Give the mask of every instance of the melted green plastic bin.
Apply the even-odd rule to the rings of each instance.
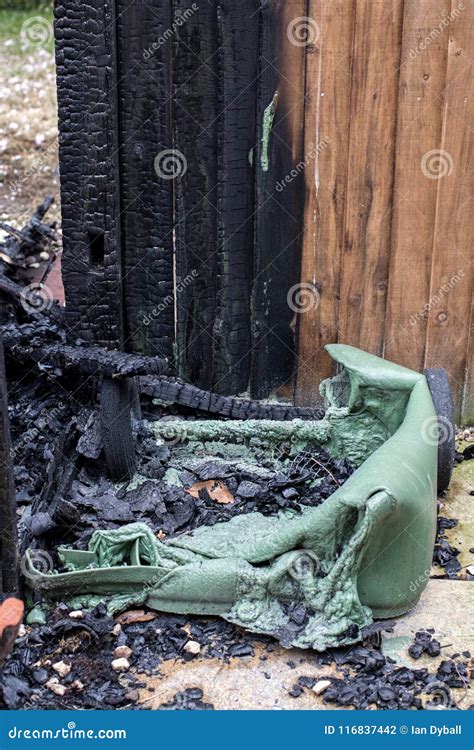
[[[271,445],[290,438],[296,451],[317,442],[338,458],[345,456],[359,467],[341,487],[319,507],[281,512],[276,518],[253,513],[160,542],[145,524],[131,524],[114,531],[95,531],[87,551],[60,549],[59,556],[67,572],[43,574],[33,570],[33,558],[26,557],[34,587],[48,597],[68,599],[72,606],[89,606],[106,599],[111,613],[138,604],[168,612],[218,615],[253,632],[271,634],[283,644],[318,649],[353,643],[360,639],[362,629],[376,618],[391,618],[407,611],[417,603],[429,576],[436,529],[437,461],[436,413],[425,376],[345,345],[331,345],[326,348],[342,369],[337,376],[320,384],[326,404],[326,416],[318,421],[269,422],[264,420],[240,422],[207,420],[174,423],[172,429],[199,440],[245,440],[257,434]],[[154,423],[157,440],[164,424]]]

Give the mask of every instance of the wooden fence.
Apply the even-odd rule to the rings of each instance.
[[[447,367],[455,395],[458,418],[473,420],[472,373],[472,201],[473,197],[472,108],[474,0],[238,0],[87,0],[56,0],[64,246],[64,274],[71,327],[88,339],[134,351],[159,352],[174,356],[181,375],[202,386],[233,394],[248,389],[259,398],[277,389],[303,403],[317,402],[319,381],[332,373],[323,344],[340,340],[421,371],[426,365]]]

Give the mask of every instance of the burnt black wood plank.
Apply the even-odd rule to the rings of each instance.
[[[301,253],[304,184],[302,168],[304,107],[304,47],[291,44],[287,31],[294,16],[304,15],[305,4],[296,0],[277,0],[262,5],[260,15],[260,49],[256,162],[255,280],[252,295],[252,358],[250,392],[255,399],[268,396],[273,389],[287,383],[292,377],[295,354],[295,314],[288,303],[289,290],[298,282]]]
[[[213,335],[217,288],[217,12],[216,2],[197,3],[193,0],[173,0],[175,26],[173,62],[174,113],[175,148],[181,152],[186,160],[187,169],[183,175],[175,181],[176,245],[177,356],[179,373],[202,388],[212,388],[214,372],[214,344]]]
[[[145,3],[116,0],[118,13],[117,31],[119,42],[120,162],[121,168],[123,247],[123,287],[126,321],[126,349],[135,353],[171,356],[173,350],[174,332],[173,186],[173,154],[168,151],[173,148],[171,112],[171,71],[172,29],[171,0],[155,0]]]
[[[55,7],[56,52],[60,138],[60,161],[63,240],[64,248],[62,266],[67,305],[67,316],[71,337],[79,336],[86,341],[108,346],[119,347],[122,339],[120,236],[120,187],[117,158],[118,136],[116,41],[115,3],[93,0],[79,3],[75,0],[57,0]]]
[[[235,394],[247,389],[249,380],[251,344],[250,319],[250,293],[253,276],[254,250],[254,215],[255,205],[254,172],[252,157],[256,139],[256,110],[258,63],[258,4],[253,0],[217,0],[218,40],[218,233],[217,261],[218,265],[216,319],[214,328],[215,358],[214,390],[221,393]]]
[[[17,520],[12,457],[12,452],[9,423],[4,359],[2,338],[0,333],[0,594],[5,595],[15,593],[18,589],[18,554],[17,531]]]

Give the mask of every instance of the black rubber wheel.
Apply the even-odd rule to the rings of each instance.
[[[102,386],[100,402],[100,418],[105,457],[110,476],[115,481],[121,481],[132,477],[136,466],[136,461],[131,414],[131,409],[136,397],[134,382],[127,379],[104,377]]]
[[[447,374],[443,368],[429,368],[424,371],[438,419],[438,430],[439,434],[438,449],[438,494],[444,491],[448,488],[453,469],[455,456],[455,428],[453,418],[453,402]]]

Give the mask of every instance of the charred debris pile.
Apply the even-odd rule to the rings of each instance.
[[[36,548],[54,568],[57,564],[56,548],[71,543],[84,549],[96,528],[117,528],[132,521],[145,521],[160,539],[257,510],[265,515],[321,504],[351,475],[353,468],[345,459],[334,459],[317,444],[295,454],[291,445],[283,443],[271,450],[256,436],[251,445],[214,445],[211,456],[205,446],[189,449],[186,442],[171,434],[158,441],[148,427],[151,421],[210,419],[264,419],[321,418],[321,410],[217,396],[176,379],[166,361],[108,351],[65,336],[64,309],[50,294],[47,281],[56,261],[58,244],[55,226],[43,221],[51,202],[46,200],[22,231],[3,225],[8,238],[0,247],[0,305],[11,439],[10,462],[13,471],[18,523],[20,554],[28,547]],[[219,658],[225,660],[254,655],[255,643],[269,653],[274,649],[271,637],[253,636],[219,619],[131,612],[112,619],[101,604],[90,612],[71,613],[64,604],[56,604],[46,622],[32,620],[22,631],[3,669],[3,703],[6,708],[135,707],[143,685],[135,673],[154,674],[166,659]],[[332,680],[327,699],[334,704],[358,706],[373,703],[382,707],[422,707],[416,697],[432,680],[426,669],[419,675],[398,670],[380,653],[377,632],[367,634],[367,639],[348,661],[333,653],[315,657],[316,661],[347,664],[340,678]],[[103,384],[115,377],[127,378],[135,390],[135,408],[131,409],[134,446],[133,466],[126,477],[111,476],[104,437],[101,395]],[[211,708],[199,688],[190,688],[163,709]],[[456,550],[448,549],[442,535],[446,527],[442,521],[436,555],[450,577],[456,576]],[[127,654],[135,670],[126,674],[111,667],[118,649]],[[289,692],[295,699],[318,680],[312,675]],[[376,687],[370,687],[367,675],[376,675]],[[465,682],[465,663],[453,669],[460,669]],[[435,678],[449,684],[443,673]]]

